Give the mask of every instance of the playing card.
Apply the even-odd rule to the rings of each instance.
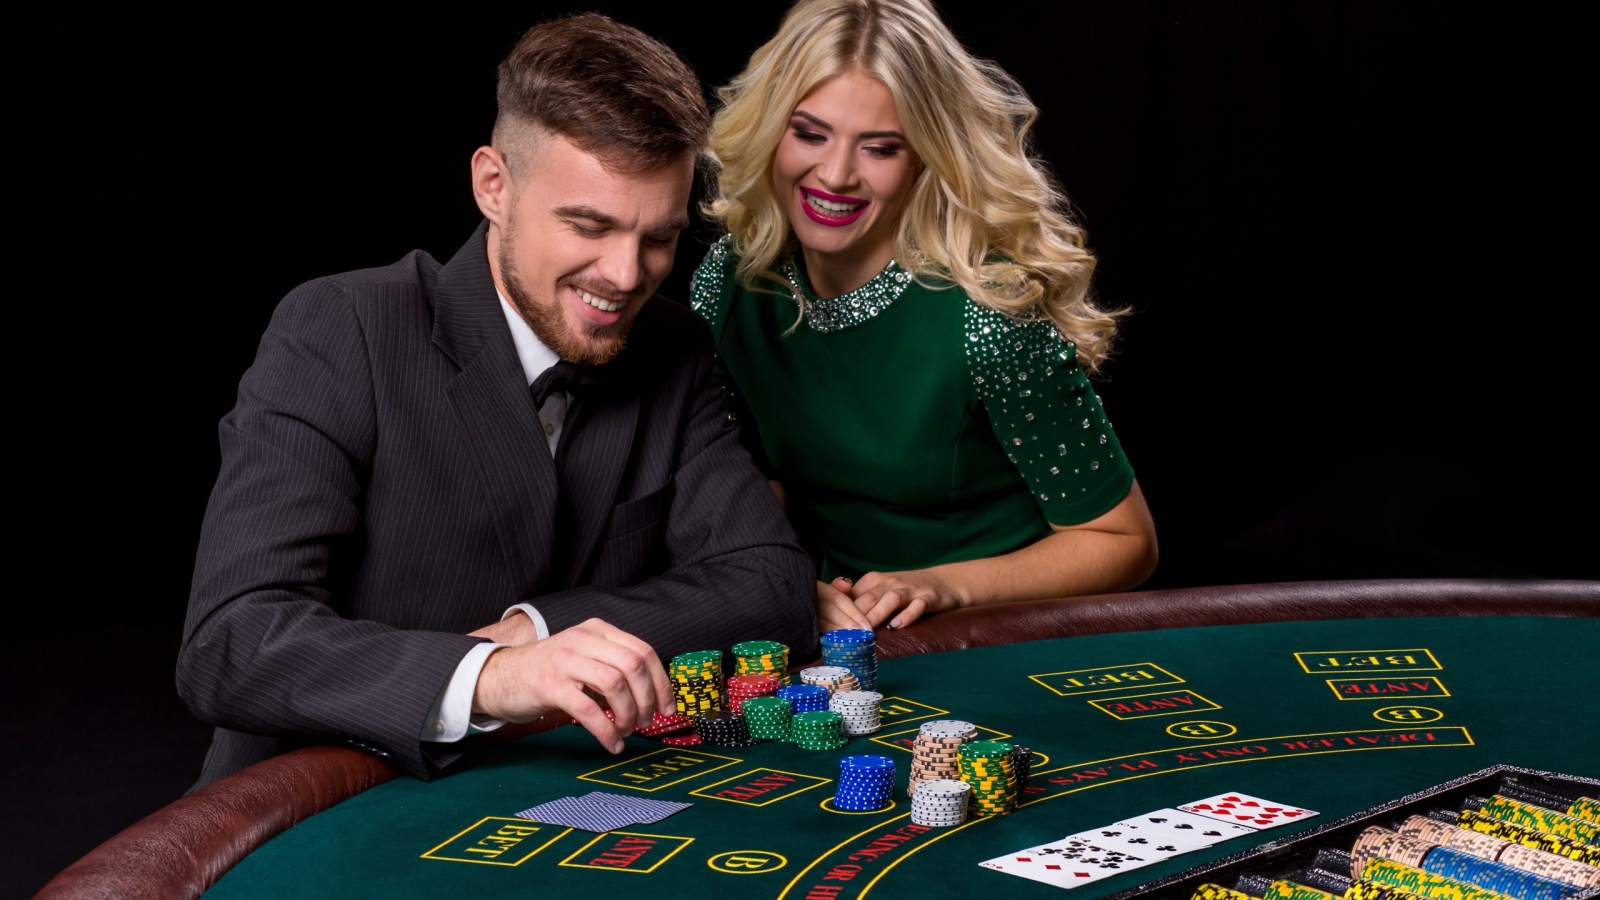
[[[1191,803],[1180,805],[1177,809],[1221,821],[1246,825],[1259,829],[1270,828],[1316,816],[1317,812],[1285,804],[1269,801],[1239,793],[1225,793]]]
[[[1089,883],[1154,862],[1154,858],[1133,854],[1108,846],[1093,837],[1098,832],[1084,832],[1048,844],[1026,849],[984,861],[979,866],[1068,889]]]
[[[619,807],[578,797],[563,797],[515,814],[519,817],[550,824],[577,828],[588,831],[605,832],[633,826],[639,821],[634,813]]]
[[[578,798],[591,801],[602,803],[631,812],[637,817],[635,824],[655,824],[684,809],[691,807],[693,803],[667,801],[595,791]]]
[[[1164,858],[1209,846],[1236,836],[1255,833],[1255,828],[1233,823],[1227,823],[1169,808],[1126,819],[1102,831],[1110,841],[1109,831],[1120,831],[1118,848],[1136,852],[1135,848],[1142,848],[1152,854],[1160,854]]]

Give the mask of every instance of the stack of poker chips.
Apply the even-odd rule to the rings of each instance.
[[[908,791],[913,797],[919,782],[934,779],[961,780],[957,753],[964,742],[977,739],[977,732],[973,723],[957,720],[934,720],[922,724],[913,743],[913,756]]]
[[[1562,900],[1579,892],[1580,888],[1537,874],[1523,871],[1512,866],[1475,857],[1460,851],[1440,847],[1429,851],[1422,867],[1426,871],[1475,884],[1485,888],[1525,900]]]
[[[702,743],[728,747],[745,747],[754,746],[756,742],[752,738],[744,715],[730,710],[714,710],[701,715],[695,721],[696,733]]]
[[[1582,889],[1579,885],[1560,879],[1558,869],[1547,867],[1539,871],[1528,871],[1509,864],[1473,855],[1464,850],[1441,846],[1426,839],[1373,827],[1365,830],[1357,840],[1351,852],[1351,874],[1361,878],[1372,859],[1383,858],[1433,874],[1455,879],[1492,891],[1528,900],[1564,900]]]
[[[1375,858],[1384,858],[1410,866],[1419,866],[1432,846],[1424,841],[1402,835],[1384,828],[1373,826],[1363,831],[1351,848],[1351,878],[1361,880],[1366,865]]]
[[[1583,888],[1600,887],[1600,868],[1490,835],[1421,816],[1412,816],[1399,826],[1398,833],[1487,860],[1499,862]]]
[[[1255,900],[1249,894],[1212,883],[1207,883],[1199,886],[1191,896],[1191,900]]]
[[[1525,846],[1541,850],[1590,865],[1600,866],[1600,846],[1591,846],[1575,840],[1543,832],[1489,816],[1473,809],[1466,809],[1452,817],[1458,826],[1494,836]]]
[[[789,685],[788,668],[788,646],[774,641],[746,641],[733,645],[732,650],[735,657],[735,674],[771,674],[778,677],[780,685]]]
[[[726,680],[726,697],[729,710],[740,711],[745,701],[754,698],[774,695],[779,687],[779,680],[777,676],[769,673],[750,673],[752,674],[734,675]]]
[[[1335,896],[1331,893],[1284,879],[1279,879],[1271,882],[1261,896],[1262,900],[1336,900]]]
[[[835,809],[848,812],[868,812],[880,810],[889,805],[895,778],[895,763],[891,758],[875,755],[844,756],[840,761],[840,776],[834,802]]]
[[[839,629],[826,632],[821,637],[822,660],[825,665],[847,668],[857,677],[861,689],[874,691],[876,684],[877,661],[874,632],[862,629]]]
[[[842,717],[838,713],[823,710],[798,713],[790,720],[790,738],[800,749],[813,750],[832,750],[841,748],[847,744],[848,740],[844,732]]]
[[[752,739],[770,741],[784,741],[790,739],[790,724],[794,711],[792,705],[788,701],[778,697],[755,697],[744,701],[742,711],[746,721],[749,735]]]
[[[971,806],[977,815],[1007,815],[1016,808],[1016,784],[1011,762],[1012,745],[999,741],[968,741],[962,744],[958,752],[961,779],[971,785]]]
[[[1569,815],[1573,815],[1587,821],[1600,823],[1600,800],[1588,797],[1578,797],[1572,801],[1567,811]]]
[[[677,716],[691,717],[724,708],[723,680],[721,673],[722,651],[708,650],[682,654],[672,658],[670,664]]]
[[[1469,798],[1466,805],[1470,808],[1475,808],[1482,814],[1527,828],[1575,841],[1591,846],[1600,845],[1600,823],[1586,821],[1578,816],[1516,800],[1498,794],[1488,798]]]
[[[652,714],[651,722],[639,724],[635,729],[635,733],[653,737],[684,730],[693,727],[693,720],[675,715],[663,715],[659,710]],[[606,708],[605,713],[607,717],[615,721],[614,711]]]
[[[1012,771],[1016,781],[1016,793],[1019,799],[1024,795],[1028,787],[1031,774],[1031,760],[1032,752],[1030,748],[1020,745],[1013,745],[1011,756]]]
[[[971,786],[961,780],[937,778],[917,782],[912,792],[911,822],[918,825],[936,827],[958,825],[965,821]]]
[[[1456,879],[1427,872],[1416,867],[1385,858],[1374,858],[1365,865],[1361,880],[1383,886],[1395,888],[1409,893],[1435,897],[1444,896],[1456,900],[1508,900],[1505,895]]]
[[[1396,888],[1367,881],[1357,881],[1344,893],[1345,900],[1421,900],[1417,895]]]
[[[831,693],[842,691],[854,691],[862,689],[860,682],[855,674],[845,667],[825,665],[803,669],[799,672],[802,683],[823,687]]]
[[[787,686],[777,689],[776,696],[790,702],[795,714],[816,711],[828,711],[831,693],[826,688],[808,684],[800,684]]]
[[[861,690],[862,691],[843,691],[833,694],[829,702],[829,709],[842,717],[845,733],[852,736],[870,734],[881,729],[880,706],[884,696],[878,692]]]

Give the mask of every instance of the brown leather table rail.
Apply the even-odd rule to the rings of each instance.
[[[1066,636],[1264,622],[1426,616],[1600,616],[1600,582],[1506,582],[1458,580],[1289,583],[1180,589],[1028,602],[945,613],[898,632],[879,632],[879,656],[891,657]],[[183,797],[121,832],[61,873],[36,896],[43,898],[194,898],[257,847],[294,824],[398,775],[386,763],[361,751],[340,747],[309,747],[267,760]],[[492,734],[501,741],[554,727],[569,720],[553,714],[528,725],[505,728]]]

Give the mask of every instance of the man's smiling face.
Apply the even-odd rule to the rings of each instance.
[[[491,222],[488,238],[491,269],[497,285],[543,343],[564,359],[586,365],[602,365],[621,351],[636,315],[672,269],[678,235],[688,224],[687,208],[693,175],[693,155],[648,171],[626,171],[612,167],[559,134],[541,133],[528,135],[505,150],[510,160],[491,148],[481,148],[473,158],[473,181],[480,207]]]

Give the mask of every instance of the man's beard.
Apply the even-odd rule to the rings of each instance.
[[[500,270],[508,300],[543,344],[563,359],[580,365],[599,366],[611,361],[624,347],[633,322],[630,316],[609,329],[592,329],[574,325],[563,315],[559,298],[548,304],[538,302],[519,277],[510,248],[514,245],[512,229],[505,228],[498,250]],[[557,282],[558,291],[566,282]]]

